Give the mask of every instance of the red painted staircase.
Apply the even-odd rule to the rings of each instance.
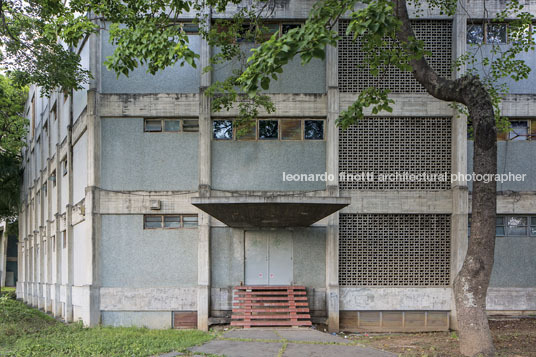
[[[253,326],[311,326],[309,310],[305,286],[237,286],[233,288],[233,302],[231,326],[242,326],[245,328],[249,328]]]

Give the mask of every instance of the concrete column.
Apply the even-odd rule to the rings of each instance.
[[[18,274],[18,279],[16,283],[16,293],[17,299],[24,299],[24,271],[23,267],[24,261],[24,243],[20,241],[17,244],[17,252],[18,262],[17,266]]]
[[[35,307],[37,307],[37,293],[36,276],[37,278],[36,269],[36,239],[35,232],[30,239],[31,240],[31,244],[30,255],[31,253],[30,262],[31,265],[30,270],[31,275],[30,279],[32,287],[31,290],[31,305]]]
[[[56,134],[56,152],[55,156],[56,178],[56,211],[52,213],[51,219],[54,216],[55,226],[55,254],[54,256],[56,269],[54,273],[54,292],[55,300],[53,304],[53,313],[54,317],[59,318],[63,316],[63,304],[61,300],[61,287],[63,283],[62,278],[62,266],[63,262],[62,257],[62,238],[60,222],[61,202],[61,192],[62,180],[60,180],[61,170],[61,160],[60,153],[61,147],[60,142],[61,134],[61,121],[60,102],[62,100],[62,94],[58,92],[56,102]]]
[[[73,173],[72,130],[73,120],[72,115],[73,97],[72,92],[68,100],[69,104],[69,124],[67,130],[67,138],[66,142],[67,148],[67,177],[66,181],[68,186],[67,193],[67,204],[65,208],[66,220],[65,220],[67,259],[66,263],[67,265],[67,276],[65,290],[65,321],[69,322],[73,322],[73,312],[72,289],[74,281],[74,263],[73,256],[74,252],[73,247],[74,242],[72,222],[73,190]]]
[[[463,180],[452,181],[452,188],[451,244],[451,285],[462,266],[467,249],[468,241],[468,189],[467,182]],[[465,174],[467,170],[467,118],[454,110],[452,125],[452,162],[451,162],[453,174],[461,173]],[[457,58],[466,52],[466,31],[467,15],[463,10],[465,4],[465,0],[460,0],[458,12],[455,16],[453,22],[453,57]],[[451,304],[451,316],[450,321],[452,329],[457,329],[457,317],[454,299],[453,297]],[[465,67],[459,71],[455,70],[454,78],[460,77],[464,73]]]
[[[339,196],[338,175],[339,171],[338,162],[338,129],[336,126],[336,121],[339,116],[338,62],[338,51],[336,47],[328,46],[326,56],[326,71],[327,93],[328,110],[326,134],[326,165],[328,176],[331,176],[335,179],[327,182],[327,192],[329,196]],[[338,233],[339,215],[338,212],[328,218],[326,245],[326,296],[328,319],[328,328],[331,333],[339,330],[339,294],[338,271]]]
[[[199,196],[206,197],[210,196],[211,184],[211,102],[209,97],[205,95],[205,91],[211,83],[211,72],[201,73],[199,99],[199,152],[198,156],[199,160],[198,164],[199,178]],[[198,292],[197,301],[198,329],[207,331],[209,327],[208,319],[210,311],[210,215],[201,212],[199,216],[198,243]],[[200,67],[202,69],[209,65],[211,50],[210,46],[205,39],[201,39],[200,52]],[[210,13],[207,19],[208,27],[210,23]]]
[[[55,269],[53,272],[53,279],[54,299],[52,307],[52,312],[53,316],[57,318],[61,317],[63,312],[61,298],[62,272],[62,238],[59,223],[59,214],[55,213],[56,228],[55,232],[54,251],[53,259],[55,260]],[[59,207],[59,203],[58,203],[56,207]],[[55,188],[58,190],[58,187]],[[59,194],[56,196],[59,197]]]
[[[24,201],[21,204],[22,209],[19,213],[18,228],[19,226],[19,234],[17,248],[18,266],[17,264],[18,272],[18,279],[16,285],[17,285],[16,289],[17,299],[21,299],[24,300],[25,296],[25,281],[24,272],[25,256],[24,241],[26,234],[24,227],[24,223],[26,219],[24,208]]]
[[[52,198],[51,191],[52,193],[52,184],[49,178],[52,172],[51,167],[51,160],[47,158],[47,171],[45,179],[45,183],[47,190],[47,210],[45,226],[46,226],[46,239],[47,253],[46,262],[47,266],[46,273],[46,285],[45,308],[45,312],[53,312],[52,302],[53,290],[53,278],[52,265],[54,253],[52,236],[56,233],[51,231],[52,227],[51,218],[53,214],[51,206]],[[50,138],[48,139],[49,147],[49,156],[51,155]],[[49,127],[52,124],[49,117]],[[48,132],[50,133],[50,128]]]
[[[44,310],[44,281],[43,277],[44,263],[44,250],[43,237],[41,233],[38,233],[36,237],[38,242],[37,255],[37,261],[38,259],[37,268],[38,294],[38,309]]]
[[[101,226],[102,222],[99,208],[100,161],[101,135],[101,127],[100,116],[98,112],[98,95],[95,89],[88,90],[87,121],[87,127],[88,143],[87,147],[88,185],[86,189],[85,204],[86,211],[85,216],[87,231],[86,239],[91,239],[91,252],[87,252],[91,258],[91,275],[91,282],[86,293],[90,295],[84,300],[89,302],[88,310],[88,314],[85,318],[84,323],[90,326],[95,326],[99,324],[101,320],[100,308],[99,251],[101,236]],[[98,44],[98,36],[92,35],[90,44],[92,51]]]

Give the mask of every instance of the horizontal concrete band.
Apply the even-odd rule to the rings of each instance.
[[[486,301],[488,310],[502,310],[506,311],[513,310],[536,310],[536,288],[489,288]]]
[[[180,310],[193,311],[197,309],[197,287],[169,288],[108,288],[104,287],[100,289],[100,311],[163,311]]]
[[[452,293],[452,289],[447,287],[443,288],[384,288],[380,287],[376,288],[348,288],[340,287],[340,310],[451,310]]]

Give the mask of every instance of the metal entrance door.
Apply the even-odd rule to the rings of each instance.
[[[248,231],[246,231],[245,240],[245,285],[291,285],[293,280],[292,243],[292,237],[291,232]]]

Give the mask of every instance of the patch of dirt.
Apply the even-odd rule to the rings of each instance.
[[[459,352],[459,340],[456,332],[431,332],[429,333],[417,333],[370,335],[358,334],[360,335],[349,335],[349,338],[354,339],[368,346],[396,353],[403,356],[418,356],[457,357],[462,355]],[[510,319],[490,320],[489,322],[498,356],[511,356],[536,357],[536,318],[514,318]]]

